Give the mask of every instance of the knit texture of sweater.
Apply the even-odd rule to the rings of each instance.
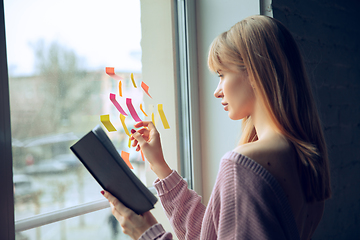
[[[161,180],[157,179],[154,184],[163,207],[175,233],[179,240],[186,239],[192,240],[199,239],[209,240],[214,239],[235,239],[258,240],[266,239],[287,240],[300,240],[296,224],[290,205],[282,188],[275,178],[264,168],[260,164],[245,156],[235,152],[228,152],[222,157],[217,178],[207,208],[201,202],[201,197],[192,190],[188,189],[186,181],[174,170],[167,178]],[[161,224],[156,224],[146,231],[139,239],[143,240],[148,239],[172,239],[171,233],[165,231]]]

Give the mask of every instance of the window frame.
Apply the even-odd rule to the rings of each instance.
[[[177,86],[178,92],[176,101],[178,108],[179,123],[177,132],[179,133],[180,171],[181,175],[188,180],[189,187],[195,190],[201,195],[202,184],[201,180],[200,131],[199,108],[197,61],[196,32],[195,1],[179,0],[172,0],[174,22],[175,48],[175,85]],[[4,6],[4,1],[1,0],[0,15],[0,92],[0,150],[1,154],[0,165],[0,180],[3,185],[3,191],[0,198],[0,239],[15,239],[14,204],[12,158],[11,127],[10,114],[9,89],[6,48]],[[87,209],[85,210],[83,205],[78,205],[73,208],[82,209],[80,215],[105,208],[103,200],[91,205],[91,210]],[[65,209],[71,215],[73,210],[69,209]],[[199,159],[194,162],[193,159]]]
[[[1,228],[0,233],[0,239],[15,239],[14,216],[13,182],[12,161],[11,128],[10,121],[9,88],[8,81],[7,58],[6,50],[5,27],[4,4],[3,0],[1,0],[0,5],[0,92],[0,151],[1,155],[0,164],[0,181],[2,184],[2,193],[0,199],[0,224]]]
[[[178,98],[178,102],[180,118],[179,123],[180,148],[181,170],[181,175],[187,178],[189,187],[197,192],[197,194],[202,195],[202,172],[201,161],[200,130],[200,115],[199,92],[197,53],[196,26],[195,1],[178,0],[175,6],[175,14],[176,12],[175,24],[177,31],[176,41],[177,65],[177,82],[179,91]]]

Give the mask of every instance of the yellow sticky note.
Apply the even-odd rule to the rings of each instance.
[[[120,119],[123,127],[126,134],[130,137],[130,134],[125,123],[125,116],[121,114],[120,115]]]
[[[109,132],[116,131],[116,129],[112,124],[110,121],[110,119],[109,114],[107,115],[102,115],[100,116],[100,120],[103,124],[105,127]]]
[[[163,106],[162,104],[158,104],[158,110],[160,117],[165,129],[169,129],[170,127],[167,120],[163,110]]]
[[[156,126],[155,123],[154,113],[152,113],[152,122],[154,125],[155,126]]]
[[[140,109],[144,114],[146,117],[148,116],[143,109],[141,102],[140,105]]]
[[[119,96],[123,97],[122,96],[122,83],[123,82],[119,81]]]
[[[133,84],[136,89],[138,87],[136,86],[134,78],[133,73],[131,73],[131,79]]]

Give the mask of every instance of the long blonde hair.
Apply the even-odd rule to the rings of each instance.
[[[219,70],[228,70],[229,66],[234,65],[241,69],[246,69],[271,117],[277,128],[295,147],[298,157],[298,169],[304,193],[308,202],[321,201],[330,198],[331,194],[329,165],[326,145],[318,114],[302,58],[294,39],[284,25],[272,18],[264,16],[251,16],[237,23],[229,30],[218,36],[213,42],[210,49],[208,61],[209,68],[215,72]],[[252,120],[249,115],[242,121],[242,134],[239,145],[257,140],[257,134]]]

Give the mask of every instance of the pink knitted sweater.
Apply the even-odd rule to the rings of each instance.
[[[188,189],[186,181],[175,171],[166,178],[162,180],[157,179],[154,183],[163,207],[176,235],[180,239],[242,239],[251,240],[272,239],[280,240],[284,239],[295,240],[300,239],[296,224],[291,208],[283,190],[274,177],[263,167],[248,157],[235,152],[228,152],[222,158],[216,182],[207,207],[201,203],[201,197],[193,191]],[[172,239],[171,233],[165,231],[161,224],[156,224],[145,232],[139,239]]]

